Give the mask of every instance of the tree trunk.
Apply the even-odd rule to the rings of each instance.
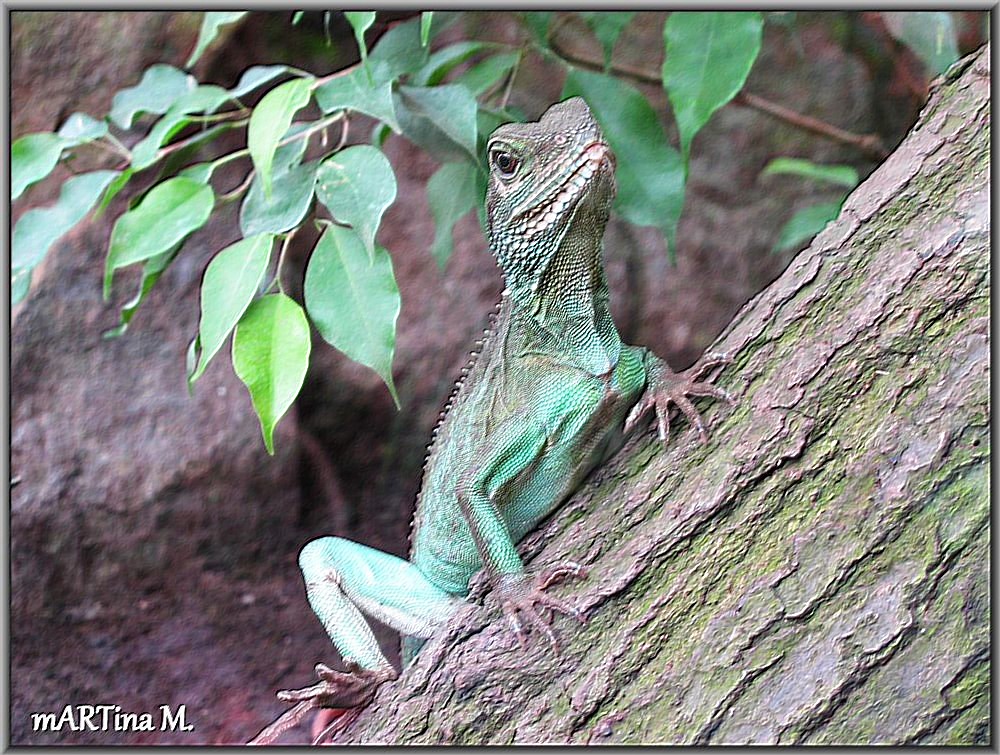
[[[916,127],[895,153],[848,199],[839,219],[826,228],[773,285],[745,307],[712,349],[736,355],[719,382],[740,398],[737,406],[708,408],[713,440],[704,448],[681,419],[666,451],[646,430],[522,545],[531,570],[568,557],[589,566],[589,579],[557,590],[587,612],[587,625],[556,619],[561,655],[536,635],[521,649],[490,599],[458,616],[445,636],[431,641],[398,682],[384,686],[371,707],[340,737],[343,741],[389,743],[989,743],[989,651],[989,46],[939,83]]]

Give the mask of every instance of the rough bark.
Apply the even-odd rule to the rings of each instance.
[[[590,616],[582,629],[562,617],[555,624],[564,646],[558,656],[538,637],[521,650],[490,601],[457,617],[446,636],[432,641],[398,682],[382,688],[375,702],[342,737],[343,741],[393,743],[858,743],[990,742],[989,587],[989,47],[937,86],[916,127],[895,153],[849,198],[842,213],[773,285],[744,308],[713,348],[736,356],[720,383],[739,396],[739,405],[708,410],[714,437],[706,448],[685,428],[663,452],[649,432],[635,439],[522,547],[533,570],[566,556],[589,565],[589,580],[560,590]]]

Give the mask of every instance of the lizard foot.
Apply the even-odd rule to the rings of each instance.
[[[318,708],[329,708],[352,709],[355,714],[371,701],[378,687],[384,682],[396,677],[395,670],[374,670],[365,669],[352,662],[347,662],[348,671],[344,672],[334,670],[322,663],[316,665],[315,670],[319,681],[311,686],[299,689],[278,691],[276,696],[280,701],[295,704],[265,728],[247,744],[254,745],[269,744],[284,732],[298,724],[309,711]],[[334,723],[344,726],[356,716],[339,716]],[[331,729],[327,729],[321,736],[326,736]]]
[[[502,575],[495,585],[496,595],[512,629],[522,647],[526,646],[526,622],[545,635],[556,653],[560,650],[557,637],[550,626],[551,619],[556,612],[571,616],[582,623],[586,621],[584,614],[569,603],[546,593],[546,589],[569,578],[585,578],[587,573],[583,566],[567,560],[546,569],[535,577],[525,574]],[[551,615],[548,623],[542,616],[536,605],[549,609]]]
[[[655,409],[659,438],[664,444],[668,443],[670,432],[670,404],[676,405],[698,432],[704,445],[708,443],[708,433],[703,418],[690,399],[694,397],[713,397],[731,404],[738,403],[733,396],[711,382],[714,378],[702,380],[702,376],[710,370],[731,363],[733,358],[723,354],[710,354],[702,357],[695,365],[680,373],[674,373],[664,361],[657,359],[652,365],[647,388],[637,404],[632,408],[625,422],[625,432],[629,433],[651,409]]]

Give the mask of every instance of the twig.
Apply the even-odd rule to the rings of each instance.
[[[853,146],[879,160],[885,159],[889,153],[877,134],[855,134],[810,116],[793,111],[783,106],[748,92],[740,92],[731,100],[734,104],[746,106],[772,116],[788,124],[844,144]]]
[[[745,92],[740,92],[733,98],[732,103],[760,111],[797,128],[819,135],[834,141],[852,146],[877,159],[884,159],[889,153],[878,136],[874,134],[857,134],[844,130],[813,117],[798,113],[762,97]],[[642,70],[618,64],[611,64],[610,71],[615,74],[645,84],[662,85],[661,77]],[[552,48],[559,56],[572,63],[596,71],[604,71],[604,66],[600,62],[576,55],[556,45],[553,40]]]
[[[239,197],[241,194],[245,192],[250,185],[255,174],[255,170],[250,170],[240,185],[231,191],[219,197],[219,202],[223,204],[227,203]]]

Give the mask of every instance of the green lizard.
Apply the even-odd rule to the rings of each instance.
[[[575,490],[585,475],[619,446],[623,435],[654,408],[661,440],[668,440],[670,403],[681,409],[706,441],[707,431],[689,396],[710,396],[732,401],[724,391],[699,377],[728,359],[714,355],[678,375],[647,349],[624,344],[610,316],[601,242],[615,189],[615,159],[585,101],[576,97],[552,106],[538,122],[501,125],[488,140],[489,184],[486,203],[490,243],[506,282],[497,318],[435,432],[413,521],[409,561],[341,538],[324,536],[305,545],[299,558],[310,604],[349,668],[343,673],[318,664],[319,682],[304,689],[278,692],[280,700],[297,703],[254,741],[268,742],[314,707],[358,708],[368,702],[380,684],[398,677],[362,614],[373,617],[402,632],[404,665],[424,641],[436,633],[467,598],[470,579],[482,569],[515,633],[522,642],[527,625],[544,633],[554,645],[555,636],[538,611],[542,607],[583,619],[571,605],[545,592],[549,586],[584,571],[569,560],[537,575],[527,573],[514,545]]]

